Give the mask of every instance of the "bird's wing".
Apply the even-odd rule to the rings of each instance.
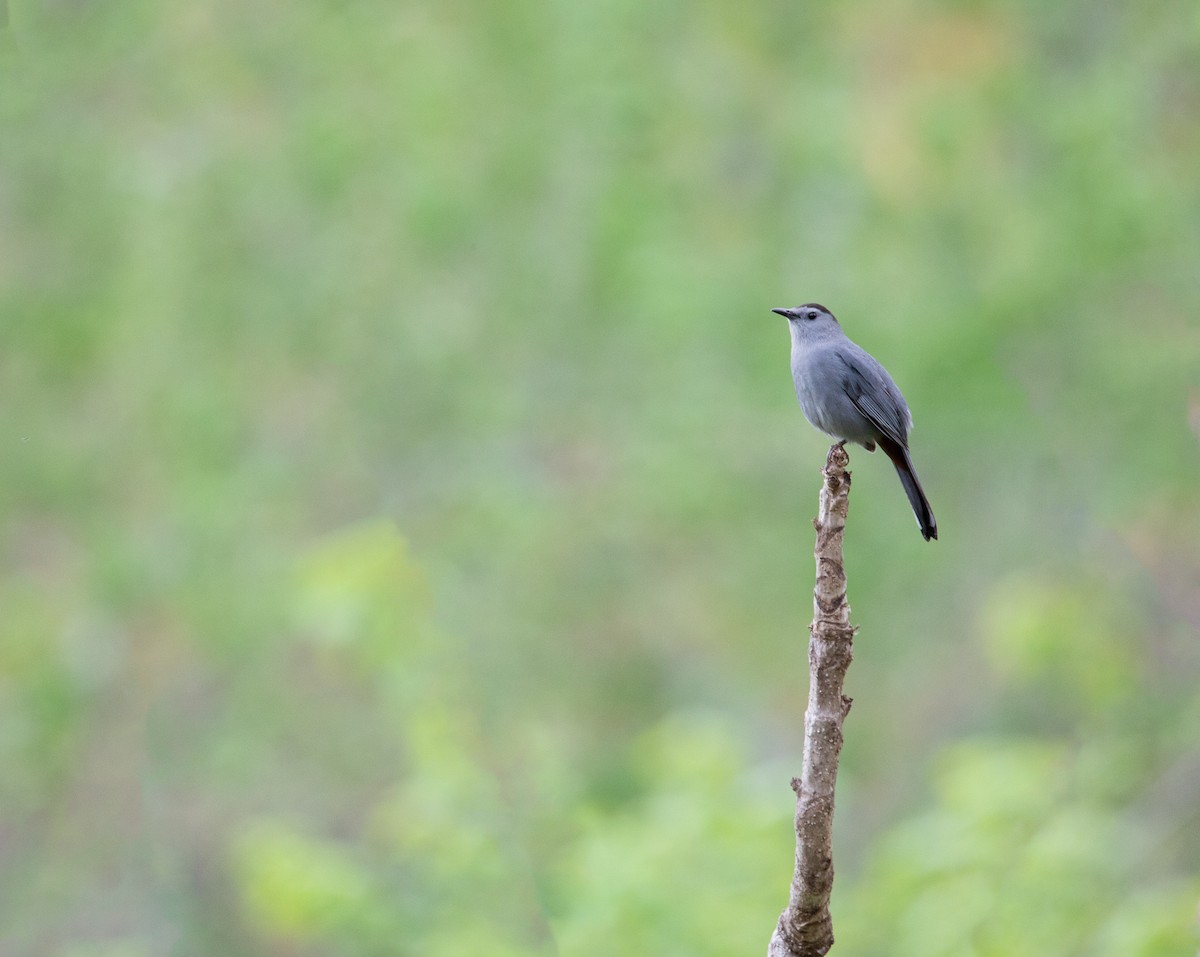
[[[857,355],[853,353],[839,352],[843,367],[842,387],[855,406],[883,435],[902,446],[907,448],[907,433],[911,425],[911,419],[903,399],[885,370],[868,354]]]

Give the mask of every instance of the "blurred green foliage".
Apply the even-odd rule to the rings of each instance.
[[[1038,953],[1160,957],[1195,953],[1200,879],[1200,128],[1200,17],[1186,4],[976,2],[722,3],[74,3],[16,0],[0,50],[0,609],[0,952],[78,957],[189,955],[731,954],[764,950],[792,874],[791,775],[799,766],[814,508],[824,444],[794,408],[778,305],[820,300],[894,373],[915,411],[914,456],[940,521],[941,542],[922,543],[887,461],[858,451],[846,556],[859,637],[839,794],[834,914],[839,956]]]

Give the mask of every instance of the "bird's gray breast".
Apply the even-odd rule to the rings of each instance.
[[[806,418],[818,429],[836,439],[865,443],[873,440],[875,431],[871,424],[856,406],[844,388],[844,367],[836,352],[836,344],[823,347],[795,349],[792,354],[792,370],[797,399]]]

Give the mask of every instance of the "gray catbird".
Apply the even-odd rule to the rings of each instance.
[[[838,440],[858,443],[872,452],[878,444],[893,462],[925,540],[937,539],[937,527],[933,512],[918,480],[909,455],[907,437],[913,420],[903,395],[882,365],[848,338],[831,312],[820,304],[810,303],[797,307],[771,310],[788,319],[791,339],[791,364],[797,398],[807,420],[820,430]]]

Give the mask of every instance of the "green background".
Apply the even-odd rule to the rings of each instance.
[[[923,543],[888,460],[856,450],[846,559],[857,638],[835,834],[837,955],[1195,955],[1200,865],[1200,12],[1190,3],[760,2],[86,2],[14,1],[0,72],[0,952],[16,955],[726,955],[764,952],[792,876],[791,775],[799,770],[818,473],[827,445],[795,408],[779,306],[822,301],[902,385],[916,419],[912,453],[939,520],[940,542]]]

